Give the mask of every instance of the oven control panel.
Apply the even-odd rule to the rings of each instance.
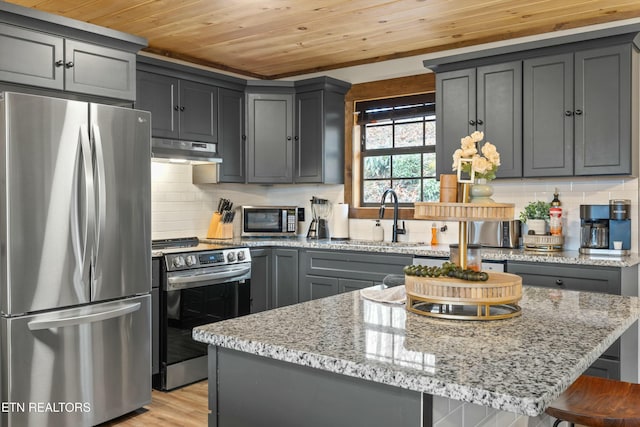
[[[175,271],[226,265],[251,262],[251,258],[249,248],[231,248],[218,250],[170,254],[165,255],[167,271]]]

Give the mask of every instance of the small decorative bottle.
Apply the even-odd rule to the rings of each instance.
[[[372,231],[372,240],[375,241],[383,241],[384,239],[384,230],[382,226],[381,225],[380,220],[376,220],[375,224]]]
[[[438,244],[437,235],[437,227],[436,223],[433,223],[431,229],[431,240],[430,244],[433,246],[437,245]]]
[[[554,193],[554,198],[551,203],[550,214],[549,226],[551,235],[562,236],[562,212],[561,203],[558,197],[558,193],[557,188]]]

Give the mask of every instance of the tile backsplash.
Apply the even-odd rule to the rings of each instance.
[[[334,203],[343,202],[344,192],[342,185],[280,185],[213,184],[197,185],[192,184],[191,165],[152,162],[152,235],[154,239],[192,235],[201,237],[206,234],[211,216],[220,197],[229,198],[235,206],[248,205],[291,205],[305,207],[307,221],[299,223],[299,234],[305,236],[311,219],[310,200],[312,196],[325,198]],[[551,201],[556,187],[563,207],[563,232],[565,239],[564,249],[578,249],[580,245],[580,227],[579,204],[608,204],[610,199],[631,199],[632,231],[632,251],[638,252],[639,189],[637,178],[572,178],[559,179],[526,179],[493,181],[494,193],[493,198],[496,202],[515,203],[516,218],[526,204],[538,200]],[[413,221],[405,221],[408,234],[399,236],[401,241],[430,242],[432,221]],[[351,219],[348,224],[351,239],[370,239],[374,220]],[[456,222],[437,222],[438,229],[447,224],[447,231],[438,233],[439,243],[456,243],[458,228]],[[385,231],[385,240],[390,240],[392,220],[382,220]],[[240,221],[237,215],[234,225],[234,234],[239,235]]]

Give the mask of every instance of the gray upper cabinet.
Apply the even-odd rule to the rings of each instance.
[[[293,93],[248,93],[247,98],[247,183],[293,183],[293,109],[294,97]]]
[[[136,108],[143,110],[150,111],[152,115],[152,134],[154,137],[179,139],[178,128],[178,111],[174,110],[178,103],[178,79],[173,77],[141,71],[137,72],[137,93]]]
[[[106,97],[125,100],[134,100],[136,95],[135,80],[135,53],[68,38],[58,35],[23,28],[5,23],[0,23],[0,80],[11,83]]]
[[[520,177],[522,173],[522,61],[511,62],[446,72],[436,74],[436,139],[437,175],[451,173],[452,153],[460,147],[460,139],[477,130],[484,132],[485,140],[495,145],[501,157],[501,165],[498,171],[497,177]]]
[[[5,81],[60,90],[64,89],[64,42],[63,38],[21,28],[6,24],[0,22],[0,80]]]
[[[632,175],[632,94],[631,67],[632,45],[625,44],[524,60],[524,116],[524,147],[523,160],[525,177],[588,175]]]
[[[180,139],[205,142],[217,142],[218,138],[217,119],[217,104],[218,88],[208,85],[196,82],[185,80],[179,80],[179,91],[180,95],[176,106],[179,110],[179,131]]]
[[[162,138],[169,138],[205,142],[217,142],[218,136],[217,98],[218,94],[218,88],[213,86],[160,74],[138,71],[138,93],[136,107],[152,112],[152,136]]]
[[[219,96],[218,122],[219,148],[219,152],[224,160],[219,166],[220,171],[219,182],[231,182],[244,183],[246,179],[245,165],[246,153],[245,119],[244,104],[245,97],[244,92],[226,89],[219,89]]]
[[[575,131],[575,175],[632,174],[632,145],[631,141],[632,119],[632,74],[631,63],[632,45],[625,45],[580,51],[575,54],[575,102],[574,109]],[[638,79],[636,70],[633,78]]]
[[[296,83],[296,97],[294,149],[295,156],[294,173],[294,183],[315,183],[338,184],[344,183],[344,156],[345,110],[344,99],[346,92],[350,89],[350,84],[338,80],[325,77],[301,81]]]
[[[316,183],[339,184],[344,182],[344,134],[345,130],[344,107],[344,96],[350,87],[348,83],[326,77],[321,77],[295,82],[295,87],[288,82],[266,86],[254,85],[247,92],[247,183]]]
[[[574,80],[573,54],[569,53],[525,60],[523,66],[523,176],[528,177],[555,176],[573,176],[574,148],[574,91],[573,78]]]

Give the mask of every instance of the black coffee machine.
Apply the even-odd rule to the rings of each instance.
[[[631,221],[630,212],[631,200],[610,200],[609,205],[580,205],[581,231],[581,240],[580,253],[589,254],[620,255],[629,255],[631,247]]]

